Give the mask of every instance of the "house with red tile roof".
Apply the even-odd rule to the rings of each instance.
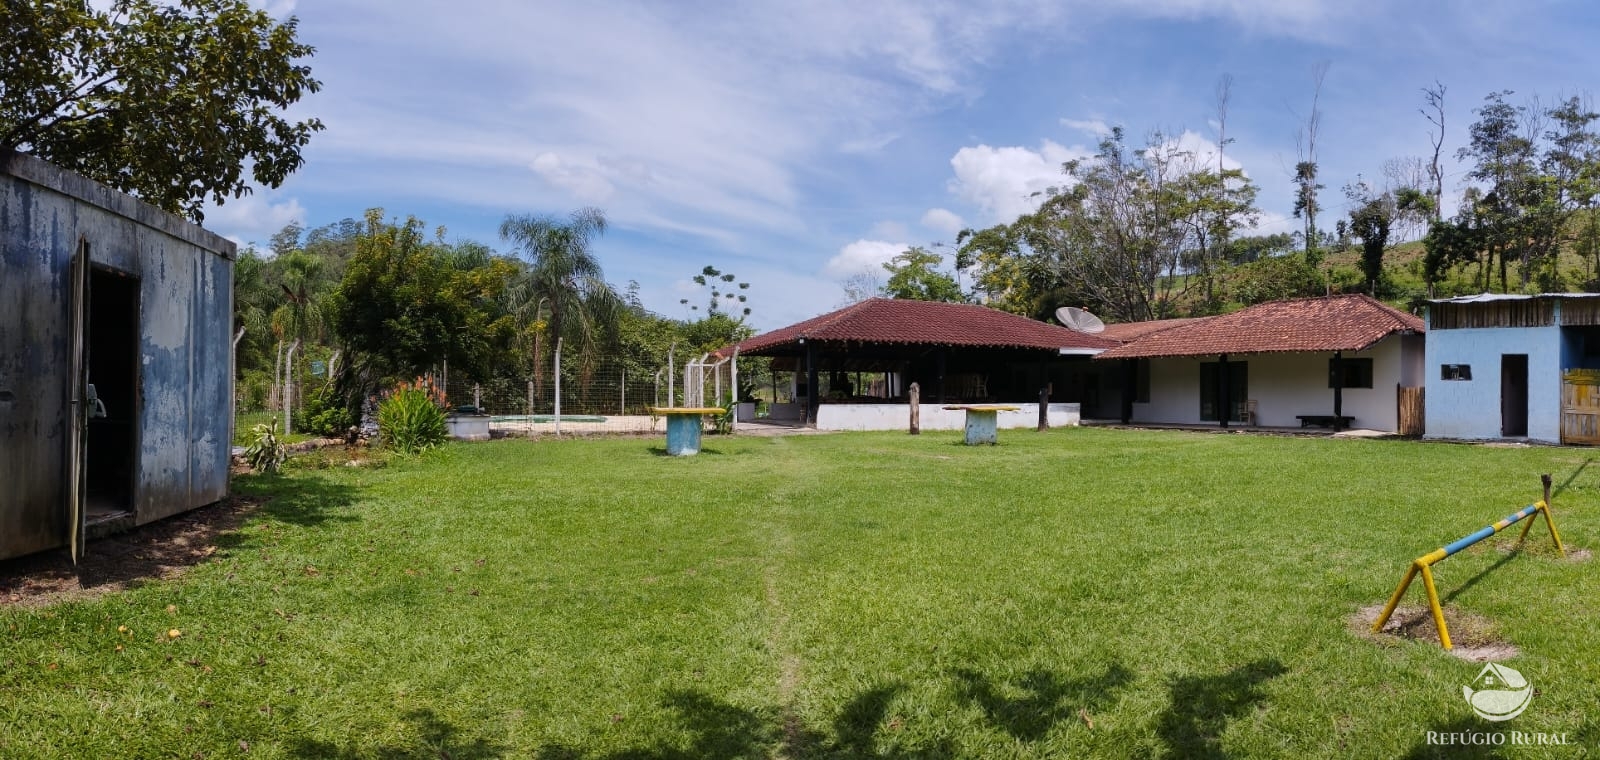
[[[773,416],[805,421],[824,429],[904,429],[908,416],[908,389],[913,382],[920,386],[923,428],[961,427],[961,413],[947,413],[939,407],[953,402],[996,402],[1024,404],[1022,412],[1002,414],[1001,425],[1036,425],[1040,388],[1051,388],[1047,411],[1054,424],[1073,424],[1081,413],[1082,380],[1092,355],[1122,345],[1118,340],[1087,334],[978,305],[873,298],[748,339],[718,353],[772,358],[775,373],[790,372],[791,382],[774,394],[790,399],[773,407]]]
[[[1301,427],[1309,425],[1401,431],[1400,399],[1423,385],[1425,322],[1362,294],[1267,302],[1225,315],[1161,325],[1107,327],[1107,333],[1127,339],[1125,343],[1097,354],[1094,361],[1122,364],[1121,417],[1126,422]]]

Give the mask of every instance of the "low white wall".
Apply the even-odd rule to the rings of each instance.
[[[818,410],[817,429],[840,431],[906,430],[909,426],[909,404],[822,404]],[[922,430],[962,430],[965,426],[965,412],[960,410],[944,410],[941,404],[926,403],[921,405],[920,426]],[[1032,428],[1038,425],[1038,403],[1021,403],[1019,411],[997,413],[997,424],[1000,429]],[[1047,419],[1052,427],[1080,425],[1080,405],[1076,403],[1052,403],[1047,405]]]

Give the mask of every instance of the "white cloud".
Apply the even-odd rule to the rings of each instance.
[[[823,267],[823,275],[838,280],[842,280],[859,273],[876,271],[885,263],[909,248],[908,244],[876,240],[859,239],[842,247]]]
[[[1214,170],[1217,164],[1218,150],[1216,142],[1190,130],[1185,130],[1181,135],[1166,140],[1160,147],[1171,152],[1188,154],[1188,159],[1199,168]],[[1224,153],[1222,157],[1222,165],[1226,170],[1243,170],[1243,165],[1230,154]]]
[[[604,170],[597,163],[583,162],[566,159],[556,153],[546,152],[535,157],[529,166],[533,171],[552,185],[567,191],[578,201],[589,204],[603,203],[611,199],[616,187],[606,178]]]
[[[205,216],[204,227],[235,242],[242,248],[253,243],[264,249],[272,235],[291,223],[306,224],[306,213],[298,199],[290,197],[277,200],[281,192],[258,190],[248,195],[230,200],[220,206],[208,204],[204,211]]]
[[[961,148],[950,160],[955,176],[948,186],[957,196],[979,207],[992,222],[1010,222],[1019,216],[1036,210],[1047,188],[1066,184],[1068,178],[1062,173],[1062,164],[1070,159],[1087,157],[1091,152],[1081,147],[1068,148],[1045,139],[1038,150],[1018,146],[994,147],[983,144]]]
[[[926,228],[952,238],[966,226],[962,217],[944,208],[931,208],[921,218],[920,223]]]
[[[1063,118],[1059,121],[1063,126],[1097,137],[1102,137],[1110,135],[1112,131],[1111,126],[1101,119],[1079,120]]]

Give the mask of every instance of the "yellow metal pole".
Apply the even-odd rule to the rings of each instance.
[[[1418,571],[1419,565],[1414,562],[1409,568],[1403,580],[1399,585],[1381,614],[1372,627],[1372,632],[1378,633],[1390,618]]]
[[[1559,556],[1565,557],[1564,547],[1558,532],[1554,523],[1552,515],[1547,505],[1541,504],[1540,511],[1542,512],[1558,552]],[[1533,522],[1530,518],[1529,523]]]
[[[1429,565],[1424,564],[1420,567],[1432,614],[1435,621],[1443,648],[1447,650],[1452,649],[1452,645],[1448,632],[1444,616]]]
[[[1531,519],[1527,519],[1517,541],[1519,548],[1521,543],[1525,541],[1535,520]],[[1547,505],[1542,501],[1535,505],[1541,512],[1546,511]]]

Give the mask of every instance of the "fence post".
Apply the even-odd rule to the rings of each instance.
[[[675,369],[674,351],[675,343],[669,346],[669,366],[667,371],[668,389],[667,407],[671,408],[676,406],[674,397]]]
[[[1038,419],[1037,432],[1043,432],[1049,430],[1048,415],[1048,407],[1050,391],[1049,386],[1040,387],[1039,393],[1038,410]]]
[[[738,391],[738,365],[737,361],[739,349],[735,347],[731,359],[730,371],[731,373],[730,377],[731,393],[734,411],[730,423],[730,430],[737,432],[738,424],[738,406],[741,400]]]
[[[910,403],[909,432],[910,435],[918,435],[920,432],[920,387],[917,382],[913,382],[909,388],[909,405]]]
[[[619,370],[620,386],[620,391],[621,397],[619,407],[619,416],[626,415],[626,378],[625,369]]]
[[[561,356],[562,338],[558,336],[556,344],[554,358],[554,433],[559,437],[561,430]]]
[[[475,383],[474,388],[474,405],[473,403],[475,413],[481,413],[481,384]]]

